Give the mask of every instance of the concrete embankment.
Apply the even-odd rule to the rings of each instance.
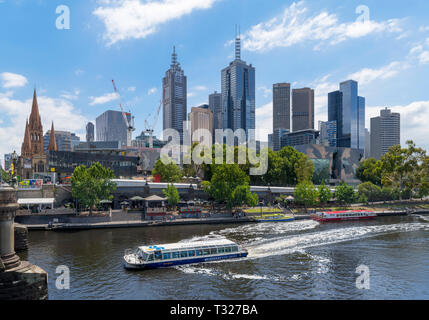
[[[60,231],[74,231],[96,229],[132,228],[149,227],[176,226],[206,224],[232,224],[255,223],[252,217],[243,217],[239,218],[229,217],[217,217],[194,219],[180,219],[169,221],[141,221],[135,220],[119,221],[115,219],[115,221],[105,221],[109,218],[100,219],[90,218],[86,217],[79,221],[79,218],[75,217],[72,223],[55,223],[52,228],[48,228],[48,224],[44,223],[38,224],[30,224],[26,225],[29,231],[41,230]],[[376,211],[378,217],[406,216],[411,212],[405,211]],[[310,219],[310,214],[300,214],[294,216],[296,220],[305,220]],[[424,212],[418,212],[418,214],[424,214]]]

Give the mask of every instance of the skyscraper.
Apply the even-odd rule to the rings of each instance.
[[[203,129],[208,130],[212,135],[213,131],[213,115],[208,105],[203,105],[198,107],[193,107],[191,110],[190,116],[191,128],[191,134],[193,135],[195,131],[199,129]],[[192,137],[192,142],[202,142],[201,140],[199,141],[194,141]]]
[[[379,159],[387,152],[390,147],[400,144],[400,113],[392,113],[390,109],[385,108],[385,109],[380,111],[380,116],[371,119],[370,138],[371,136],[370,152],[370,156],[374,158]]]
[[[127,124],[126,126],[122,113],[123,112],[110,110],[105,112],[96,118],[96,125],[97,141],[119,141],[121,145],[127,145],[127,135],[128,137]],[[132,117],[130,113],[125,113],[129,123],[132,121]]]
[[[213,124],[212,129],[213,127],[213,132],[217,129],[223,129],[222,105],[222,94],[219,93],[218,94],[216,90],[214,93],[209,95],[209,104],[213,117]]]
[[[322,145],[330,147],[337,147],[337,122],[335,121],[330,121],[322,122],[324,121],[319,121],[319,129],[320,133],[319,137],[321,144]]]
[[[164,78],[163,79],[163,129],[174,129],[178,131],[180,135],[181,143],[183,142],[183,123],[187,118],[187,78],[184,74],[184,72],[181,68],[180,64],[177,59],[177,55],[174,46],[172,57],[172,62],[169,70],[167,70]]]
[[[246,136],[249,139],[249,129],[255,129],[255,69],[251,64],[247,65],[245,61],[241,60],[241,38],[237,35],[235,43],[235,59],[229,66],[222,70],[221,75],[223,119],[223,129],[231,129],[234,131],[241,129],[245,130]]]
[[[86,141],[89,142],[94,142],[95,138],[94,125],[92,122],[88,122],[86,126]]]
[[[290,131],[290,93],[291,88],[290,83],[278,83],[273,85],[273,132],[277,129],[286,129]]]
[[[300,89],[292,89],[292,126],[293,132],[298,131],[310,129],[314,129],[314,90],[309,88],[304,88]]]
[[[337,121],[337,146],[341,147],[365,150],[365,98],[358,96],[358,82],[351,80],[340,83],[340,90],[328,94],[328,121]]]

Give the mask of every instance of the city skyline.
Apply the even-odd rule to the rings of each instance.
[[[421,10],[383,8],[374,2],[368,2],[371,20],[369,30],[354,24],[359,15],[355,13],[358,1],[338,8],[339,2],[329,1],[325,4],[314,4],[307,2],[290,2],[269,1],[269,9],[257,7],[244,1],[233,3],[226,1],[201,1],[207,4],[193,7],[188,12],[165,18],[167,22],[156,25],[156,30],[147,36],[135,34],[130,39],[122,38],[103,24],[108,14],[114,15],[116,9],[102,2],[83,4],[70,4],[71,30],[56,30],[55,25],[55,5],[32,1],[25,6],[7,1],[0,3],[2,20],[0,27],[16,27],[15,40],[3,31],[2,36],[7,47],[0,55],[0,111],[3,115],[0,124],[0,135],[11,135],[0,142],[0,157],[15,150],[19,151],[25,127],[25,118],[31,107],[31,99],[34,85],[38,90],[38,98],[45,130],[54,121],[56,130],[76,132],[84,141],[86,124],[108,109],[119,110],[110,82],[113,77],[116,81],[125,105],[136,117],[136,137],[144,128],[144,119],[155,111],[161,96],[161,80],[170,60],[171,48],[177,45],[188,80],[188,109],[208,102],[208,95],[216,90],[220,92],[220,72],[234,57],[234,24],[239,22],[243,31],[243,53],[247,62],[256,68],[256,126],[272,131],[272,84],[279,82],[290,82],[292,88],[310,87],[315,89],[315,122],[327,119],[327,93],[338,89],[338,83],[350,79],[359,81],[360,95],[367,97],[366,129],[370,119],[386,106],[404,117],[401,122],[402,144],[407,139],[413,139],[420,146],[428,148],[428,143],[423,139],[428,130],[421,121],[429,108],[429,99],[424,89],[429,59],[428,44],[429,30],[417,12],[429,7],[427,3],[416,1]],[[293,42],[289,33],[281,33],[280,38],[265,37],[271,41],[265,43],[258,35],[273,31],[266,22],[276,18],[276,27],[282,29],[281,16],[287,20],[292,13],[298,18],[296,24],[305,26],[323,13],[332,18],[326,39],[318,38],[311,28],[324,28],[318,25],[310,27],[308,36]],[[232,9],[238,10],[247,4],[251,9],[248,15],[233,19],[232,13],[226,16],[232,23],[212,30],[210,21]],[[32,48],[32,62],[24,58],[21,47]],[[30,31],[25,27],[36,22],[34,15],[45,21]],[[356,27],[355,34],[340,31],[341,27]],[[193,28],[206,20],[210,22],[200,30]],[[86,44],[77,53],[69,48]],[[154,134],[158,136],[162,128],[159,122]],[[42,42],[40,48],[34,48],[34,42]],[[209,33],[210,40],[201,45]],[[91,49],[96,51],[97,57],[89,53]],[[359,52],[350,54],[357,47],[361,48]],[[293,24],[290,32],[299,30]],[[401,48],[387,54],[390,48]],[[82,14],[83,9],[90,9],[88,14]],[[45,47],[56,48],[47,53]],[[180,25],[180,30],[168,34]],[[348,59],[341,58],[345,53],[349,54]],[[7,16],[16,17],[13,23]]]

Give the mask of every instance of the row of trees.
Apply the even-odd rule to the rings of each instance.
[[[356,173],[358,179],[365,183],[361,188],[361,195],[368,198],[368,201],[389,199],[393,200],[396,198],[400,200],[413,197],[422,198],[429,195],[429,157],[424,149],[416,147],[413,141],[407,141],[407,145],[404,149],[399,145],[391,147],[387,153],[379,160],[371,158],[364,160],[361,164]]]

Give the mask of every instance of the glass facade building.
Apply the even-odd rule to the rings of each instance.
[[[337,146],[341,147],[365,150],[365,98],[358,96],[358,82],[351,80],[340,83],[340,90],[328,94],[328,121],[337,121]]]
[[[231,129],[235,131],[242,128],[246,132],[246,137],[249,138],[249,129],[255,129],[255,69],[251,64],[247,66],[246,62],[241,60],[240,55],[240,39],[236,38],[236,58],[229,66],[222,70],[221,74],[223,121],[223,129]]]

